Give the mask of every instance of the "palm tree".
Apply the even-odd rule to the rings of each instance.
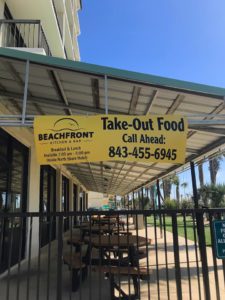
[[[166,178],[165,180],[164,178],[162,185],[163,189],[164,199],[166,199],[170,198],[171,190],[172,185],[171,178]]]
[[[210,174],[211,184],[216,185],[216,177],[218,172],[220,168],[220,165],[222,160],[222,156],[218,157],[216,157],[210,160],[209,163],[209,168]]]
[[[176,186],[176,197],[178,204],[178,208],[180,204],[180,194],[179,185],[180,187],[179,177],[175,175],[172,177],[171,178],[171,183]]]
[[[204,185],[204,176],[203,169],[203,165],[201,162],[198,166],[199,177],[200,187],[201,189]]]
[[[181,187],[182,187],[184,191],[184,196],[185,194],[185,189],[187,188],[188,184],[187,182],[183,182],[181,185]]]

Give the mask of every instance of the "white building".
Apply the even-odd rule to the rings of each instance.
[[[15,212],[46,212],[79,210],[87,208],[87,194],[85,189],[76,178],[65,168],[53,166],[40,166],[36,161],[32,134],[31,130],[5,127],[0,129],[0,211]],[[4,48],[10,48],[50,56],[58,57],[75,61],[80,61],[80,56],[77,38],[80,33],[80,29],[78,16],[78,12],[81,8],[81,0],[8,0],[0,0],[0,46]],[[6,103],[10,98],[0,97],[0,115],[5,114],[11,114],[19,113],[19,106]],[[33,226],[34,231],[32,247],[32,256],[37,254],[38,230],[38,224],[36,219]],[[16,74],[15,85],[20,84],[22,89],[24,76],[14,69],[11,65],[12,77]],[[62,91],[56,72],[51,72],[52,83],[61,96]],[[47,243],[46,234],[48,226],[46,221],[42,231],[42,247]],[[19,260],[17,256],[14,252],[17,248],[17,244],[13,245],[12,266]],[[3,263],[0,269],[0,273],[5,271],[6,267]],[[3,242],[3,248],[6,247],[7,232]],[[7,261],[6,254],[2,257],[3,261]],[[65,221],[64,228],[68,228],[68,222]],[[41,96],[38,88],[36,96]],[[11,153],[7,158],[4,154]],[[23,255],[27,255],[25,249]]]
[[[80,58],[78,43],[77,38],[80,33],[80,29],[78,16],[78,12],[81,8],[81,0],[10,0],[0,0],[0,23],[1,45],[4,47],[16,47],[37,48],[29,51],[41,52],[41,54],[44,50],[47,55],[51,55],[57,57],[65,58],[78,61]]]

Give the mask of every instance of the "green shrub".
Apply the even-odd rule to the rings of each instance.
[[[164,202],[164,208],[167,209],[177,209],[178,208],[178,204],[176,200],[166,199]]]
[[[225,198],[224,200],[225,194],[225,185],[223,184],[219,184],[215,185],[211,184],[207,184],[198,190],[201,200],[205,206],[209,206],[212,208],[218,208],[225,207]]]
[[[183,199],[180,204],[180,208],[183,209],[192,209],[194,206],[192,200],[188,199]]]

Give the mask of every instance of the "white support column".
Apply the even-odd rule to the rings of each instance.
[[[30,149],[29,164],[29,174],[28,179],[29,177],[28,188],[28,201],[27,199],[28,206],[27,211],[30,212],[39,212],[40,194],[40,166],[37,161],[35,148],[33,144]],[[31,249],[31,253],[32,257],[34,257],[38,255],[39,236],[39,218],[35,217],[37,218],[33,218],[32,232]],[[27,225],[28,231],[28,235],[30,231],[30,222],[29,221]],[[28,254],[28,251],[29,243],[27,243],[27,249],[26,253]],[[28,242],[29,240],[29,235],[27,238]]]
[[[28,90],[29,76],[29,71],[30,63],[28,59],[26,62],[25,74],[25,78],[24,93],[23,101],[22,112],[22,124],[25,124],[26,115],[27,99]]]
[[[81,189],[80,185],[77,185],[77,211],[80,211],[80,193]]]
[[[83,191],[83,196],[82,203],[83,211],[87,210],[86,209],[86,193],[87,192]]]
[[[1,0],[0,1],[0,19],[4,19],[4,2]],[[3,40],[4,31],[4,27],[3,26],[5,25],[2,25],[0,33],[0,45],[1,47],[4,41]]]
[[[74,184],[72,179],[70,179],[69,182],[69,211],[74,211],[74,205],[73,190],[73,186]]]
[[[58,212],[62,211],[62,173],[60,169],[57,169],[56,172],[56,211]]]
[[[86,191],[86,210],[87,210],[89,206],[88,199],[88,193]]]
[[[63,47],[65,47],[65,34],[66,20],[66,15],[64,11],[63,14],[63,29],[62,36],[63,34],[62,39]]]

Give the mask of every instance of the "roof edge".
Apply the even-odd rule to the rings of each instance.
[[[34,63],[56,67],[71,70],[103,76],[106,75],[113,78],[146,84],[153,85],[160,87],[176,89],[206,95],[210,95],[216,97],[225,98],[225,88],[218,87],[174,79],[142,73],[131,71],[123,70],[115,68],[103,66],[87,63],[69,60],[61,58],[54,57],[41,55],[23,51],[0,47],[0,57],[4,57],[24,61],[28,60]]]

